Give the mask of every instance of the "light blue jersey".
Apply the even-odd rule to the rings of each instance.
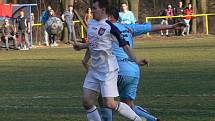
[[[119,18],[118,22],[122,24],[135,24],[136,20],[137,21],[135,16],[134,15],[132,11],[127,11],[126,13],[124,12],[119,12]]]
[[[126,99],[135,100],[136,96],[137,89],[139,82],[140,70],[138,65],[130,59],[129,58],[122,48],[120,48],[118,43],[113,43],[112,48],[112,54],[116,56],[119,67],[118,81],[117,82],[118,89],[120,96],[121,99]],[[119,29],[124,38],[129,44],[131,48],[134,48],[134,42],[133,37],[143,34],[152,30],[152,26],[151,23],[137,24],[132,24],[124,25],[126,24],[115,23],[114,25]],[[157,118],[152,115],[147,111],[139,106],[137,106],[135,105],[133,109],[137,115],[138,115],[147,119],[147,121],[157,121]],[[112,115],[112,110],[107,108],[101,108],[100,114],[101,114],[102,119],[104,119],[106,121],[111,121],[113,120]]]
[[[140,74],[140,70],[139,67],[133,60],[129,59],[128,55],[124,51],[123,49],[119,47],[118,43],[114,43],[113,46],[112,51],[113,53],[117,58],[118,63],[120,71],[119,70],[119,75],[124,75],[128,76],[135,77],[139,78]],[[152,26],[151,23],[137,24],[128,24],[123,25],[119,23],[114,23],[114,24],[121,32],[126,41],[128,42],[131,48],[134,48],[134,42],[133,37],[143,34],[147,32],[151,31]]]

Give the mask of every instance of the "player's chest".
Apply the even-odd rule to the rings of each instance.
[[[111,38],[110,29],[104,26],[92,26],[90,27],[89,27],[87,35],[88,37],[89,43],[89,47],[92,48],[105,48],[109,46],[107,45],[111,45],[112,41],[111,41],[112,39]]]

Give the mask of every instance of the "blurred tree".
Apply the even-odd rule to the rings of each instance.
[[[192,30],[193,34],[196,34],[197,32],[197,21],[196,17],[193,17],[192,22]],[[196,0],[192,0],[193,9],[193,13],[196,14],[197,12],[197,1]]]
[[[134,14],[136,17],[138,22],[139,9],[139,0],[128,0],[130,4],[131,10]]]
[[[207,12],[207,0],[203,0],[199,1],[200,3],[200,9],[202,10],[200,10],[202,14],[206,14]],[[206,21],[205,16],[203,19],[203,31],[205,34],[206,30],[205,31],[206,26],[205,21]]]

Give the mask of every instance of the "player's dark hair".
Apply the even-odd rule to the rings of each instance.
[[[68,5],[68,7],[73,7],[73,5]]]
[[[100,8],[104,8],[106,11],[107,14],[109,10],[109,4],[108,0],[93,0],[93,4],[94,3],[98,2]]]
[[[109,15],[112,16],[117,20],[119,19],[119,9],[118,9],[115,7],[111,7],[109,11]]]
[[[128,5],[128,3],[124,1],[125,2],[121,2],[121,5],[124,4]]]

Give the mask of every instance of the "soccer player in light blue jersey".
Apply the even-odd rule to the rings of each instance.
[[[128,10],[128,6],[127,2],[122,2],[121,5],[122,10],[123,11],[119,12],[119,17],[118,22],[124,24],[135,24],[136,20],[136,18],[133,13],[133,12]]]
[[[118,80],[118,89],[121,101],[124,102],[130,106],[135,112],[137,114],[147,121],[157,121],[161,120],[153,116],[147,111],[142,108],[142,107],[138,106],[133,103],[136,97],[136,92],[138,87],[140,75],[140,70],[138,65],[131,59],[128,56],[123,50],[123,49],[118,46],[118,43],[114,43],[112,47],[112,51],[113,53],[117,58],[118,63],[119,67]],[[138,24],[126,24],[128,25],[118,23],[115,21],[117,21],[119,17],[118,10],[116,9],[111,9],[109,19],[121,32],[123,36],[130,46],[132,48],[134,48],[134,42],[133,37],[136,36],[141,35],[147,32],[154,31],[156,31],[166,29],[172,29],[180,26],[185,25],[181,23],[173,25],[153,25],[149,22],[150,23]],[[112,112],[110,109],[100,106],[102,107],[100,112],[102,117],[104,121],[112,121]],[[148,62],[146,59],[145,63],[147,64]]]

